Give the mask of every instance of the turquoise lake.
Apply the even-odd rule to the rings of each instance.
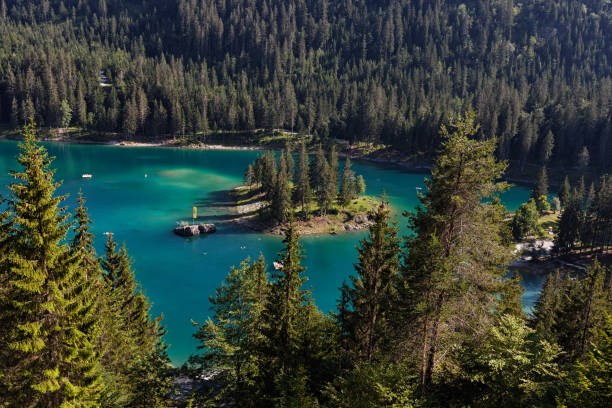
[[[124,241],[134,261],[135,274],[152,303],[154,314],[163,314],[168,333],[165,341],[170,344],[169,355],[175,364],[180,364],[196,351],[196,342],[193,338],[194,328],[191,321],[203,322],[209,314],[209,297],[223,280],[231,265],[236,265],[247,257],[257,257],[261,251],[270,266],[281,246],[281,238],[259,235],[222,222],[228,213],[226,191],[241,183],[244,170],[258,153],[254,151],[198,150],[148,147],[124,147],[70,144],[66,143],[44,143],[51,155],[55,156],[56,180],[64,180],[59,192],[70,194],[66,204],[70,208],[75,207],[76,193],[82,188],[92,220],[98,253],[102,254],[105,239],[104,232],[112,231],[117,241]],[[324,311],[333,310],[339,295],[338,287],[353,271],[353,263],[357,261],[356,246],[365,233],[357,232],[330,236],[303,237],[302,241],[306,254],[307,286],[311,288],[317,305]],[[368,194],[387,194],[403,233],[407,233],[402,211],[413,209],[417,203],[416,187],[424,187],[424,175],[410,172],[394,166],[355,161],[352,169],[365,177]],[[190,219],[193,205],[198,205],[198,214],[202,222],[217,222],[218,230],[215,234],[187,239],[176,236],[172,231],[178,221]],[[6,185],[11,181],[7,171],[16,168],[17,142],[0,140],[0,193],[7,194]],[[516,185],[501,198],[507,208],[513,210],[529,198],[530,190]],[[534,302],[542,282],[542,277],[524,276],[524,302],[527,307]],[[82,173],[92,173],[92,179],[82,179]]]

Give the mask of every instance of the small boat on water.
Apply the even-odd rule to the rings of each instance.
[[[82,174],[82,178],[91,178],[93,177],[92,174],[90,174],[84,173],[86,174]]]

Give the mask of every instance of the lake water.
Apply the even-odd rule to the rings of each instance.
[[[170,345],[169,354],[175,364],[183,363],[196,349],[191,320],[203,322],[209,314],[209,297],[223,280],[231,265],[236,265],[249,256],[253,258],[263,253],[270,265],[282,245],[279,237],[271,237],[245,231],[229,224],[219,223],[228,212],[226,191],[242,182],[243,170],[257,156],[255,151],[210,151],[168,148],[99,146],[62,143],[44,143],[51,155],[55,156],[56,180],[64,180],[59,192],[71,194],[66,205],[73,208],[80,188],[86,196],[99,255],[103,252],[106,231],[112,231],[117,241],[124,241],[134,261],[135,274],[152,303],[154,314],[163,313],[168,332],[166,340]],[[311,287],[317,305],[324,311],[332,311],[339,296],[338,288],[346,277],[353,272],[353,264],[357,259],[355,247],[366,233],[356,232],[330,236],[304,237],[302,241],[307,257],[305,263],[309,279],[305,285]],[[387,194],[403,233],[407,230],[401,212],[413,209],[417,202],[416,188],[424,186],[424,175],[412,173],[394,166],[355,162],[352,169],[365,177],[368,194]],[[198,205],[198,214],[203,222],[218,222],[218,233],[192,238],[180,238],[172,233],[177,221],[190,219],[193,205]],[[17,142],[0,140],[0,193],[6,194],[6,185],[11,181],[7,171],[16,168]],[[513,210],[529,198],[530,190],[517,186],[501,197],[508,209]],[[539,276],[524,276],[525,291],[524,302],[527,307],[536,299],[542,280]],[[93,179],[82,179],[82,173],[92,173]]]

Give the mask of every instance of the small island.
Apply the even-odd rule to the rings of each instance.
[[[299,148],[297,163],[295,163],[291,147],[287,145],[278,158],[270,150],[258,156],[254,162],[247,167],[244,178],[245,184],[234,188],[230,193],[234,202],[234,211],[239,215],[233,221],[252,230],[280,235],[288,221],[292,219],[298,231],[301,235],[322,234],[334,234],[365,229],[371,225],[370,213],[380,204],[374,197],[365,195],[366,186],[364,178],[352,171],[350,158],[347,157],[340,176],[338,156],[334,146],[330,147],[327,154],[321,146],[317,146],[312,163],[303,142]]]

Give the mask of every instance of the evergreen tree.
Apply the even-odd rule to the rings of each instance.
[[[62,100],[60,107],[60,127],[65,128],[69,126],[71,122],[72,118],[72,110],[70,106],[66,100]]]
[[[531,194],[531,198],[538,200],[541,196],[548,197],[548,178],[547,174],[546,167],[542,166],[536,180],[536,183],[533,189]]]
[[[219,372],[216,380],[225,384],[221,393],[215,396],[216,401],[234,401],[243,407],[256,406],[257,398],[261,398],[260,390],[262,386],[259,382],[261,358],[259,351],[264,346],[262,330],[263,326],[262,315],[270,287],[264,259],[261,255],[257,262],[251,263],[249,259],[242,262],[238,268],[233,267],[220,288],[216,289],[215,296],[211,298],[213,314],[204,324],[198,325],[198,332],[194,335],[200,342],[199,348],[204,353],[190,357],[190,364],[195,366],[201,372],[215,371]]]
[[[355,191],[355,195],[359,196],[360,195],[364,194],[366,191],[366,184],[364,179],[362,175],[358,175],[355,181],[353,189]]]
[[[245,172],[244,178],[244,182],[249,186],[249,190],[250,190],[255,180],[255,175],[254,171],[253,166],[252,164],[249,164]]]
[[[514,271],[511,277],[506,279],[506,283],[502,288],[500,299],[500,305],[497,312],[501,315],[511,315],[521,319],[525,319],[525,313],[523,312],[522,297],[524,290],[521,284],[521,276],[519,272]]]
[[[92,335],[95,316],[91,308],[91,287],[87,282],[85,270],[80,267],[78,258],[71,255],[69,247],[64,242],[68,228],[68,217],[59,206],[65,197],[54,195],[59,184],[53,180],[53,171],[49,169],[51,161],[45,149],[37,143],[34,130],[35,125],[32,120],[24,129],[25,141],[20,144],[20,153],[17,160],[24,170],[13,174],[17,181],[10,184],[9,210],[8,250],[0,281],[7,284],[2,297],[2,323],[10,322],[3,332],[1,348],[3,352],[2,369],[2,400],[6,407],[61,407],[68,406],[95,407],[100,390],[99,366],[100,362]]]
[[[570,179],[566,176],[563,183],[560,188],[558,195],[560,201],[562,206],[566,207],[570,201],[571,195],[571,188],[569,180]]]
[[[314,373],[312,366],[322,368],[317,363],[325,353],[325,347],[313,347],[315,343],[320,343],[325,334],[316,323],[322,319],[314,308],[309,291],[301,288],[306,279],[303,275],[305,269],[301,264],[303,253],[292,219],[290,219],[283,238],[284,247],[279,254],[280,272],[273,274],[267,304],[263,313],[265,342],[264,353],[264,383],[266,387],[266,395],[281,406],[312,406],[315,402],[313,395],[318,385],[311,381]]]
[[[138,398],[142,398],[131,385],[138,381],[134,376],[138,374],[137,365],[142,364],[153,355],[160,340],[159,336],[158,322],[151,320],[149,312],[150,306],[148,301],[136,283],[125,245],[118,249],[111,233],[105,245],[105,254],[101,262],[107,288],[105,309],[107,322],[102,340],[104,352],[103,361],[106,371],[107,392],[104,397],[107,405],[111,407],[121,404],[130,404]],[[162,353],[155,358],[164,358]],[[157,390],[150,390],[152,394]]]
[[[359,261],[355,266],[356,276],[351,276],[351,287],[342,286],[342,297],[348,300],[339,314],[346,316],[346,327],[342,327],[342,332],[347,333],[349,338],[349,353],[355,362],[363,361],[371,363],[379,359],[384,343],[389,340],[391,333],[391,326],[388,320],[395,295],[393,284],[399,270],[401,249],[397,226],[390,225],[390,210],[384,198],[373,216],[374,224],[370,226],[368,237],[360,241],[358,249],[358,257]]]
[[[307,153],[305,144],[302,142],[300,149],[298,164],[295,170],[294,181],[294,191],[293,193],[294,203],[301,205],[302,214],[304,218],[307,218],[309,213],[309,204],[312,199],[312,193],[310,185],[309,157]]]
[[[286,218],[291,210],[291,191],[288,179],[288,172],[284,152],[280,155],[279,166],[279,170],[276,179],[276,183],[271,204],[272,216],[280,222],[283,222]]]
[[[569,374],[568,382],[564,397],[562,400],[563,406],[574,407],[597,408],[602,408],[608,406],[612,395],[612,382],[609,381],[612,374],[612,319],[609,315],[605,315],[606,323],[604,327],[600,332],[598,336],[598,340],[592,344],[584,361],[577,361]]]
[[[501,315],[481,342],[473,343],[457,351],[460,368],[457,369],[459,380],[445,393],[453,403],[462,406],[486,407],[491,406],[503,407],[528,406],[554,406],[560,388],[559,383],[563,377],[563,373],[556,361],[561,352],[558,346],[534,336],[534,330],[526,326],[524,320],[512,315]]]
[[[552,342],[556,342],[556,337],[554,329],[557,323],[557,314],[561,306],[562,288],[562,281],[559,269],[548,275],[533,307],[533,315],[531,319],[531,325],[542,338],[545,338]]]
[[[527,236],[539,233],[540,229],[538,222],[539,217],[535,199],[530,199],[527,203],[523,203],[517,210],[511,222],[512,235],[516,241],[521,241]]]
[[[555,137],[550,129],[546,134],[542,143],[540,156],[541,162],[545,165],[549,161],[552,156],[553,151],[554,147],[554,143]]]
[[[350,203],[354,196],[355,192],[354,185],[354,181],[355,177],[354,173],[351,169],[351,164],[350,159],[351,158],[347,157],[343,170],[342,179],[338,196],[338,202],[340,206],[344,207]]]
[[[574,249],[578,239],[581,226],[581,212],[580,195],[576,189],[569,199],[559,219],[558,226],[558,232],[555,238],[554,247],[555,252],[563,254],[567,254]]]
[[[420,199],[422,207],[409,216],[409,224],[415,233],[406,242],[407,256],[402,271],[401,297],[397,303],[400,319],[398,333],[412,331],[417,337],[409,349],[419,361],[421,384],[426,388],[430,386],[436,366],[444,366],[446,356],[440,356],[442,345],[452,337],[455,343],[460,343],[463,335],[470,337],[475,332],[486,331],[491,323],[491,311],[497,306],[505,269],[499,266],[509,262],[509,252],[504,243],[503,209],[500,205],[483,202],[485,198],[493,196],[507,188],[505,184],[496,182],[505,171],[505,164],[497,162],[494,157],[495,140],[478,141],[471,138],[479,129],[474,123],[475,115],[470,113],[452,124],[452,132],[442,126],[442,148],[432,171],[432,178],[426,181],[427,191]]]

